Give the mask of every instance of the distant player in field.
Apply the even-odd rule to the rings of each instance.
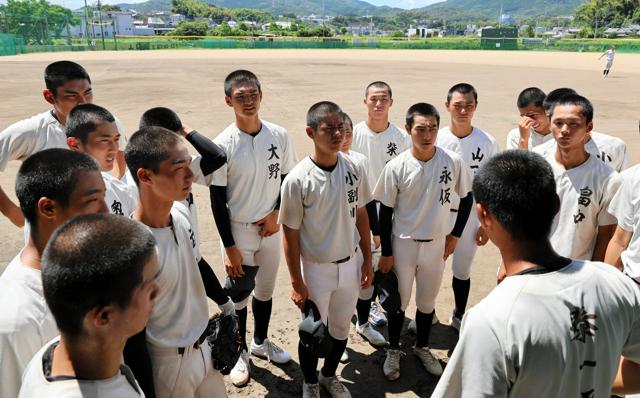
[[[22,375],[28,362],[41,347],[58,334],[54,319],[46,303],[42,288],[41,257],[47,243],[54,230],[68,219],[78,215],[108,211],[104,203],[105,189],[98,164],[86,154],[57,148],[40,151],[24,160],[16,177],[16,194],[26,221],[31,225],[29,238],[25,246],[8,265],[0,277],[0,331],[0,397],[13,398],[18,396]]]
[[[71,61],[58,61],[47,66],[44,72],[44,78],[46,86],[42,93],[45,101],[51,105],[53,109],[13,124],[0,133],[0,171],[4,171],[9,161],[14,160],[23,160],[35,153],[48,148],[67,148],[67,138],[65,134],[65,126],[68,114],[76,105],[93,102],[93,94],[90,77],[83,67]],[[15,225],[20,227],[24,225],[24,218],[19,208],[6,194],[0,186],[0,211]],[[118,178],[122,176],[126,167],[124,162],[123,151],[126,144],[126,139],[123,128],[116,119],[117,126],[121,136],[119,150],[116,156],[113,173]]]
[[[640,362],[640,291],[633,281],[606,264],[565,258],[554,250],[548,238],[555,215],[562,205],[556,191],[553,170],[539,155],[526,151],[506,151],[489,160],[477,173],[473,183],[473,190],[478,216],[490,239],[499,249],[509,276],[466,314],[457,344],[432,397],[609,397],[621,354],[630,361]],[[630,381],[639,381],[638,373],[626,375]]]
[[[427,371],[436,376],[442,375],[442,367],[429,349],[428,345],[436,298],[440,289],[446,259],[455,249],[458,239],[463,233],[473,202],[471,191],[472,174],[459,154],[436,146],[440,117],[434,106],[424,103],[418,103],[408,108],[405,127],[413,142],[412,148],[392,160],[385,166],[374,190],[374,196],[380,203],[380,223],[382,250],[378,269],[383,273],[394,272],[398,280],[398,288],[401,300],[401,309],[395,313],[388,312],[389,347],[383,369],[385,375],[390,381],[400,378],[400,336],[405,316],[405,311],[410,301],[415,279],[417,311],[415,316],[417,340],[413,350]],[[452,194],[461,198],[453,231],[451,225]]]
[[[445,106],[450,114],[450,125],[441,129],[438,133],[436,146],[458,153],[462,157],[470,171],[475,175],[481,165],[497,153],[499,149],[497,142],[493,136],[472,124],[473,117],[478,105],[478,93],[472,85],[465,83],[459,83],[450,88],[446,98]],[[462,317],[465,312],[471,284],[471,269],[478,246],[486,244],[486,237],[474,212],[471,212],[463,233],[453,253],[452,266],[453,279],[452,284],[455,301],[455,307],[450,320],[451,326],[459,330]],[[452,202],[452,222],[457,217],[455,213],[461,198],[453,191],[450,198]]]
[[[608,77],[611,68],[613,64],[616,53],[615,47],[613,45],[598,58],[599,60],[606,56],[606,62],[605,66],[603,70],[603,76],[604,78]]]
[[[364,154],[369,160],[369,167],[367,171],[369,186],[373,189],[386,163],[411,147],[411,141],[409,137],[404,131],[389,120],[389,111],[393,104],[392,88],[385,82],[376,81],[369,84],[365,90],[364,104],[367,108],[367,119],[355,125],[353,129],[353,151]],[[388,321],[382,309],[374,300],[375,290],[370,288],[367,292],[363,292],[358,302],[358,332],[371,343],[375,346],[384,345],[385,341],[383,336],[368,324],[369,318],[374,325],[383,325]],[[370,222],[373,227],[373,240],[378,251],[380,246],[379,232],[377,230],[377,206],[372,203],[367,206]],[[370,311],[370,316],[364,316]]]
[[[113,169],[119,147],[120,134],[112,114],[106,109],[94,104],[81,104],[74,108],[69,114],[66,125],[67,144],[71,150],[87,153],[99,163],[106,189],[105,200],[111,213],[128,217],[132,214],[137,205],[137,191],[125,183],[117,179],[110,173]]]
[[[159,271],[154,238],[142,225],[128,218],[111,215],[88,215],[75,218],[57,229],[44,253],[42,278],[45,298],[60,331],[60,336],[40,349],[25,371],[20,398],[136,398],[145,396],[130,369],[122,363],[122,351],[128,338],[143,329],[152,311],[159,288],[156,280]]]
[[[551,165],[555,177],[557,190],[561,203],[560,210],[555,218],[551,229],[550,240],[555,251],[564,256],[580,260],[603,261],[606,249],[616,227],[616,218],[606,211],[620,184],[620,178],[612,168],[585,150],[585,144],[593,127],[593,106],[589,100],[576,94],[568,94],[555,101],[550,109],[551,119],[551,127],[556,143],[554,152],[540,151],[538,146],[533,150],[540,153]]]
[[[506,149],[522,149],[529,150],[548,141],[553,140],[549,124],[549,120],[547,116],[543,105],[546,97],[545,93],[537,87],[531,87],[522,91],[519,95],[517,101],[517,105],[520,115],[520,120],[517,127],[508,133],[507,138]]]
[[[245,349],[230,374],[231,381],[236,386],[242,386],[248,383],[250,376],[250,360],[248,350],[251,354],[281,364],[290,362],[290,355],[268,339],[268,330],[272,309],[272,297],[274,292],[281,251],[279,226],[277,222],[280,205],[280,189],[282,181],[296,163],[295,151],[290,137],[285,128],[260,118],[259,113],[263,93],[259,80],[251,71],[237,70],[227,76],[224,83],[225,102],[234,112],[235,120],[213,140],[227,153],[227,164],[215,172],[210,190],[213,213],[221,240],[221,251],[223,255],[228,278],[242,278],[245,273],[243,267],[258,267],[255,277],[255,287],[251,304],[254,317],[254,334],[249,348],[246,341],[247,305],[250,297],[236,298],[236,312],[239,317],[239,326]]]
[[[320,398],[320,385],[335,398],[347,398],[352,396],[335,374],[338,365],[347,343],[351,317],[355,309],[359,291],[370,286],[373,276],[371,263],[370,236],[367,213],[364,206],[371,201],[371,192],[363,166],[340,152],[343,139],[343,117],[341,109],[334,103],[325,101],[314,104],[308,111],[306,133],[313,140],[314,148],[311,156],[306,157],[292,169],[282,185],[282,203],[278,221],[283,225],[283,244],[292,284],[292,300],[302,311],[307,300],[313,301],[319,310],[321,320],[327,327],[332,343],[331,351],[325,360],[319,375],[317,373],[318,355],[299,343],[298,352],[304,379],[303,398]],[[356,251],[361,251],[363,258],[362,265],[358,264]]]
[[[131,138],[125,152],[126,161],[139,190],[139,204],[132,217],[147,226],[155,238],[158,246],[159,274],[157,280],[161,289],[146,329],[146,338],[152,366],[155,390],[158,397],[227,397],[222,374],[213,368],[210,347],[205,342],[209,315],[206,291],[198,266],[199,253],[195,234],[188,209],[180,202],[188,197],[194,177],[190,167],[191,158],[181,138],[173,132],[160,127],[151,127],[137,131]]]

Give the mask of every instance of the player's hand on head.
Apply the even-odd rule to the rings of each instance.
[[[308,290],[305,284],[302,282],[297,284],[292,284],[291,298],[295,305],[302,311],[304,310],[304,306],[306,301],[308,297]]]
[[[459,238],[452,235],[447,235],[445,241],[445,245],[443,259],[446,261],[449,256],[454,252]]]
[[[394,258],[393,256],[381,256],[379,260],[378,267],[379,270],[384,273],[388,273],[393,268]]]
[[[262,219],[255,222],[252,224],[262,226],[258,234],[262,237],[267,237],[272,235],[278,232],[280,228],[278,222],[278,210],[274,210],[274,211],[270,213]]]
[[[180,132],[180,134],[184,137],[185,137],[194,130],[191,127],[184,123],[182,123],[182,128]]]
[[[242,263],[243,259],[241,253],[235,245],[225,248],[224,260],[225,264],[225,268],[228,276],[234,278],[240,277],[244,275],[244,272],[242,268]]]
[[[488,236],[486,230],[481,226],[479,226],[476,235],[475,239],[478,246],[484,246],[489,241]]]
[[[378,249],[381,245],[381,239],[379,235],[373,235],[373,241],[375,249]]]

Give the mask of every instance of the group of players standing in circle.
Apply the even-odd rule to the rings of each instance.
[[[258,77],[246,70],[233,71],[224,81],[225,103],[234,110],[235,120],[212,141],[183,123],[170,108],[153,108],[142,114],[139,130],[127,139],[118,118],[94,103],[88,72],[74,62],[60,61],[46,67],[44,96],[54,109],[15,124],[0,133],[0,169],[13,159],[23,160],[16,181],[17,207],[0,188],[0,211],[16,225],[25,226],[27,243],[0,278],[0,357],[1,395],[5,397],[151,397],[225,397],[223,375],[214,368],[205,332],[209,318],[207,297],[216,302],[223,314],[237,314],[243,351],[229,376],[235,386],[245,386],[250,380],[250,354],[278,363],[288,363],[292,356],[269,339],[269,324],[282,244],[291,279],[291,299],[309,321],[300,323],[298,357],[304,378],[302,397],[319,397],[321,386],[333,397],[351,397],[335,373],[340,361],[348,361],[347,339],[354,311],[357,315],[356,331],[376,347],[388,346],[382,372],[389,381],[400,378],[403,353],[400,337],[415,281],[416,313],[408,328],[417,335],[412,351],[430,374],[441,377],[433,396],[596,396],[635,390],[640,358],[640,294],[636,283],[640,278],[640,184],[636,166],[619,175],[628,166],[624,141],[592,130],[593,106],[571,89],[557,89],[547,95],[538,88],[527,88],[518,96],[519,126],[508,134],[507,149],[521,149],[500,153],[495,138],[472,124],[479,97],[474,87],[463,82],[450,88],[445,101],[451,124],[440,129],[440,116],[433,104],[417,103],[408,108],[403,129],[388,121],[393,89],[385,82],[376,81],[365,87],[366,120],[355,125],[335,102],[314,103],[307,112],[305,133],[313,142],[313,152],[298,162],[290,136],[284,128],[259,118],[262,90]],[[428,345],[446,260],[452,255],[454,308],[448,323],[462,334],[445,370]],[[222,285],[200,253],[196,210],[191,189],[192,182],[208,186],[227,277]],[[503,258],[498,275],[502,283],[465,316],[474,253],[491,238]],[[246,342],[248,304],[252,293],[253,339]],[[375,327],[387,323],[388,341]],[[182,137],[199,153],[191,156]],[[590,261],[606,261],[624,271]]]

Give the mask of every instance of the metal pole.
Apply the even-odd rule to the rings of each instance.
[[[91,44],[90,41],[89,26],[89,22],[88,11],[87,0],[84,0],[85,22],[85,27],[86,33],[85,31],[88,46],[92,45]]]
[[[118,49],[117,38],[117,16],[115,19],[112,19],[112,23],[114,34],[113,38],[114,38],[115,51],[119,50]],[[112,18],[113,18],[113,14],[112,13]]]
[[[101,32],[102,42],[103,52],[106,48],[105,45],[104,30],[101,12],[101,5],[100,0],[98,0],[98,11],[100,28]]]

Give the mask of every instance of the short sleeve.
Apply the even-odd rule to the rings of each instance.
[[[627,169],[628,167],[628,153],[626,144],[623,143],[621,146],[621,151],[620,155],[619,155],[621,159],[619,167],[617,171],[620,172]]]
[[[371,189],[367,174],[367,170],[365,169],[364,164],[356,163],[356,166],[358,170],[358,174],[362,177],[359,180],[359,184],[358,191],[359,189],[358,200],[358,207],[360,208],[364,207],[373,200],[372,189]]]
[[[460,157],[459,161],[456,161],[459,172],[458,179],[456,186],[456,192],[460,198],[466,197],[472,190],[472,180],[473,178],[470,169],[464,165],[464,161]]]
[[[282,174],[288,174],[291,170],[295,166],[297,162],[297,158],[292,140],[289,134],[284,129],[285,146],[284,161],[282,165]]]
[[[214,178],[213,173],[206,176],[203,174],[201,166],[202,156],[200,155],[192,155],[192,161],[190,165],[190,169],[194,175],[194,182],[200,185],[207,186],[211,185]],[[225,165],[226,168],[226,162]]]
[[[614,172],[607,179],[604,184],[603,196],[601,205],[597,220],[598,222],[598,226],[611,225],[616,224],[616,219],[613,215],[608,212],[609,205],[619,189],[621,184],[621,178],[619,174]]]
[[[506,148],[507,150],[514,149],[518,149],[519,147],[519,140],[520,138],[518,129],[513,129],[508,133],[506,143]]]
[[[633,208],[633,193],[634,179],[628,179],[623,181],[620,188],[611,201],[607,210],[612,215],[617,219],[618,226],[619,226],[626,231],[632,232],[634,227],[634,216],[638,210]]]
[[[30,118],[13,124],[0,133],[0,171],[4,171],[9,161],[13,160],[22,159],[28,156],[32,153],[34,147],[35,127]]]
[[[290,175],[285,178],[281,188],[281,202],[279,214],[278,223],[285,225],[290,228],[297,230],[300,228],[304,214],[304,210],[302,192],[300,181],[296,178]]]
[[[125,151],[128,140],[124,126],[121,121],[117,118],[115,118],[115,121],[116,127],[120,135],[119,144],[119,150],[124,152]]]
[[[38,329],[33,324],[13,332],[6,332],[0,333],[0,362],[3,366],[0,366],[0,396],[5,397],[17,397],[20,387],[22,375],[26,367],[33,356],[43,345]]]
[[[398,192],[398,181],[397,176],[392,167],[393,163],[388,163],[384,168],[378,180],[374,189],[374,198],[387,207],[394,208]]]

